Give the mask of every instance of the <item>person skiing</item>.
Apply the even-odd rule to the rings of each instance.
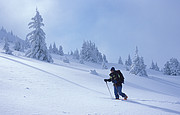
[[[110,71],[112,72],[109,74],[110,78],[108,79],[104,79],[105,82],[108,82],[106,81],[111,82],[111,80],[114,86],[114,93],[117,100],[119,99],[119,95],[120,95],[125,99],[123,100],[127,100],[128,96],[124,93],[122,91],[122,83],[124,83],[124,78],[121,72],[119,71],[121,70],[117,70],[117,72],[113,66]]]

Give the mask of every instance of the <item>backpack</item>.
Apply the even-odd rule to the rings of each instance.
[[[120,82],[124,84],[124,77],[120,70],[117,70],[117,72],[120,78]]]

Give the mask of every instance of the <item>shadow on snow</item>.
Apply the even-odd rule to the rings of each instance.
[[[93,92],[105,95],[107,94],[100,92],[93,89],[91,89],[89,88],[74,82],[66,79],[57,75],[44,70],[33,66],[27,64],[13,59],[2,56],[0,56],[2,58],[15,62],[26,66],[34,69],[45,73],[55,77],[60,78],[60,79],[72,84],[85,89]]]

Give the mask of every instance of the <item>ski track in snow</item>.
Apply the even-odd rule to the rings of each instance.
[[[161,110],[167,112],[176,114],[180,115],[180,112],[178,111],[177,111],[170,109],[156,106],[145,104],[135,101],[131,100],[126,100],[126,102],[132,103],[144,106],[155,109]]]
[[[180,88],[180,84],[179,84],[169,81],[159,78],[152,76],[147,77],[152,80],[157,81],[164,84],[178,88]]]
[[[166,93],[158,91],[153,90],[148,88],[143,87],[139,85],[126,81],[126,85],[131,87],[143,90],[152,92],[161,94],[165,95],[174,96],[174,95],[167,93],[169,92]]]
[[[64,67],[73,69],[82,71],[86,72],[90,72],[88,70],[77,68],[68,66],[55,63],[52,63],[55,65]]]
[[[13,59],[2,56],[0,56],[0,57],[11,61],[16,62],[18,63],[29,67],[40,71],[48,74],[61,79],[67,82],[77,86],[88,90],[94,92],[105,95],[107,94],[100,92],[93,89],[91,89],[87,87],[81,85],[72,81],[71,81],[59,76],[49,72],[41,69],[27,64]]]

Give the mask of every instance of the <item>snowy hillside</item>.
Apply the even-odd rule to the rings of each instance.
[[[0,104],[0,114],[3,115],[67,115],[127,115],[161,115],[171,115],[180,114],[180,77],[169,76],[165,76],[161,73],[150,70],[148,70],[149,77],[140,77],[133,75],[129,74],[124,68],[114,64],[110,64],[107,66],[114,66],[121,69],[125,77],[125,83],[123,86],[123,90],[129,97],[127,101],[117,100],[111,99],[105,83],[103,80],[104,78],[108,78],[109,70],[102,70],[101,65],[91,64],[93,63],[79,64],[74,60],[70,58],[70,63],[65,63],[62,61],[64,57],[55,55],[53,55],[54,62],[55,63],[51,64],[21,56],[13,56],[5,54],[1,50],[0,57]],[[97,75],[90,74],[90,70],[95,70],[99,74]],[[107,83],[110,87],[112,95],[113,93],[113,88],[111,83]]]

